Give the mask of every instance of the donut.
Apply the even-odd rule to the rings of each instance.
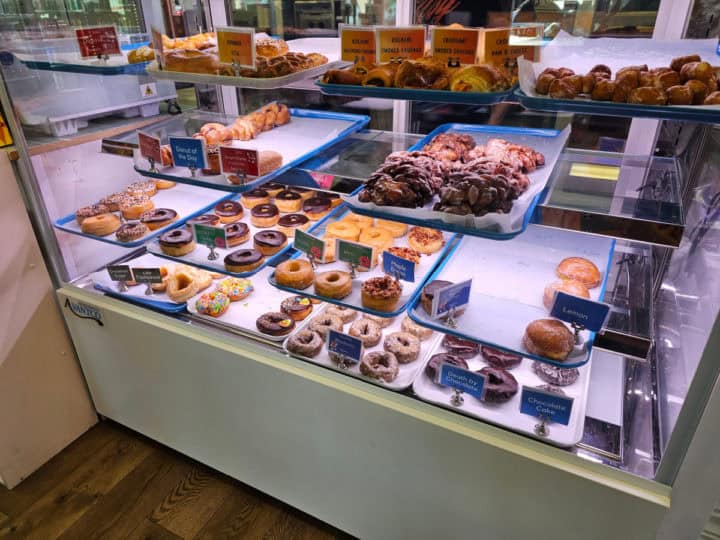
[[[121,225],[116,232],[116,238],[121,242],[130,242],[138,239],[145,235],[149,230],[147,226],[140,222],[128,222]]]
[[[346,297],[352,292],[352,280],[349,272],[337,271],[328,271],[315,274],[314,279],[314,285],[315,293],[319,296],[336,299],[341,299]]]
[[[104,205],[108,207],[108,211],[112,212],[116,212],[120,210],[120,203],[124,200],[130,196],[125,192],[117,192],[119,193],[114,193],[103,198],[99,201],[99,205]]]
[[[212,291],[214,292],[204,293],[195,301],[195,307],[198,312],[213,317],[218,317],[225,313],[230,304],[230,300],[228,296],[222,292],[218,291]]]
[[[75,215],[77,223],[81,226],[85,218],[106,214],[112,211],[108,205],[104,204],[97,204],[84,207],[77,210]]]
[[[416,323],[406,315],[403,320],[401,324],[401,328],[403,332],[409,333],[415,336],[422,341],[430,338],[433,334],[433,330],[429,328],[421,326]]]
[[[561,261],[558,266],[556,272],[561,279],[578,281],[590,289],[597,287],[601,283],[602,279],[601,273],[595,264],[585,258],[577,257],[569,257]]]
[[[326,340],[330,329],[340,332],[343,330],[343,324],[340,318],[332,315],[323,314],[312,319],[308,325],[308,329],[309,329],[318,333],[324,341]]]
[[[540,319],[532,322],[527,326],[523,339],[523,344],[528,351],[533,354],[559,361],[565,360],[574,347],[574,336],[564,323],[555,319]]]
[[[423,254],[431,254],[440,250],[444,244],[444,239],[441,231],[429,228],[421,227],[412,227],[409,232],[408,237],[408,243],[410,247]]]
[[[157,192],[157,186],[155,182],[150,180],[144,181],[135,182],[127,186],[126,192],[132,196],[145,196],[150,197],[154,196]]]
[[[388,275],[384,275],[368,279],[363,282],[361,288],[361,302],[363,307],[377,311],[384,312],[390,312],[396,309],[402,293],[402,286],[398,280]]]
[[[228,247],[234,247],[242,244],[248,241],[250,236],[250,230],[247,224],[243,222],[237,222],[224,225],[226,239]]]
[[[324,238],[325,247],[324,251],[324,255],[322,263],[330,263],[336,260],[336,238]]]
[[[562,292],[583,298],[590,298],[589,290],[583,283],[573,280],[564,280],[554,281],[546,286],[543,293],[543,305],[551,312],[554,301],[556,292]]]
[[[251,222],[255,227],[262,228],[272,227],[278,223],[279,219],[279,210],[277,206],[270,203],[255,205],[251,210]]]
[[[310,286],[314,280],[314,272],[311,265],[307,260],[297,259],[290,259],[277,265],[275,272],[275,281],[279,284],[294,289],[304,289]]]
[[[376,248],[379,253],[384,251],[392,246],[394,242],[392,235],[385,229],[374,227],[370,227],[362,230],[359,236],[358,242]]]
[[[399,238],[403,236],[407,233],[408,228],[407,224],[399,222],[381,219],[379,217],[375,222],[375,227],[386,230],[390,233],[393,238]]]
[[[360,319],[353,322],[350,327],[348,334],[361,340],[364,346],[367,348],[373,347],[379,343],[382,336],[382,332],[380,326],[376,323],[367,319]]]
[[[322,348],[324,342],[322,337],[315,331],[307,329],[303,329],[289,337],[286,344],[286,347],[289,352],[297,354],[304,357],[312,358],[318,355]]]
[[[373,227],[374,223],[374,218],[367,216],[362,215],[351,212],[349,212],[340,220],[342,221],[349,222],[355,224],[360,230],[364,230],[366,228]]]
[[[271,312],[261,315],[256,321],[256,326],[259,331],[265,334],[276,336],[281,336],[289,333],[295,328],[295,322],[285,314],[276,312]]]
[[[259,204],[265,204],[269,203],[270,198],[268,192],[262,189],[255,189],[245,192],[241,196],[241,203],[245,208],[250,209]]]
[[[297,193],[300,194],[302,200],[306,200],[306,199],[314,197],[317,193],[315,191],[307,188],[296,186],[288,186],[288,189]]]
[[[477,355],[480,349],[479,343],[472,341],[463,339],[452,335],[446,334],[443,339],[442,344],[448,351],[452,355],[465,359],[470,359]]]
[[[281,303],[281,311],[292,318],[293,320],[298,321],[304,320],[313,310],[313,306],[309,298],[298,296],[293,296],[283,300]]]
[[[447,353],[439,353],[432,356],[425,368],[425,373],[431,380],[437,384],[439,384],[438,378],[441,364],[445,363],[468,370],[468,364],[463,358]]]
[[[183,256],[193,251],[196,246],[195,240],[192,232],[185,228],[177,228],[163,233],[159,238],[158,242],[162,252],[168,255],[175,256]]]
[[[120,210],[124,218],[130,220],[137,220],[145,212],[154,208],[154,204],[147,195],[134,195],[127,198],[120,203]]]
[[[242,218],[244,211],[242,205],[236,201],[226,200],[216,204],[213,211],[219,218],[220,222],[226,224],[235,222]]]
[[[302,204],[302,211],[312,221],[317,221],[329,213],[331,208],[331,204],[329,200],[323,197],[311,197],[304,200]]]
[[[360,234],[360,229],[353,223],[342,221],[336,221],[326,226],[326,238],[338,238],[344,240],[357,242]]]
[[[414,263],[414,268],[416,273],[421,260],[421,254],[411,248],[405,247],[390,247],[387,251],[391,254],[395,256],[399,257]]]
[[[261,186],[263,190],[267,191],[270,197],[276,197],[278,193],[285,190],[285,185],[275,182],[271,181],[265,183]]]
[[[302,214],[294,213],[292,214],[288,214],[280,217],[277,224],[277,230],[285,234],[289,238],[293,238],[296,230],[307,230],[310,224],[309,218]]]
[[[176,271],[169,275],[167,283],[166,292],[167,296],[174,302],[179,303],[184,303],[195,295],[199,290],[200,285],[194,273],[183,269],[176,269]]]
[[[558,387],[551,384],[543,384],[545,385],[540,385],[536,386],[536,388],[555,394],[563,396],[567,395],[566,394],[562,389]]]
[[[232,252],[224,258],[224,265],[226,269],[231,272],[238,273],[249,272],[261,266],[264,260],[262,253],[253,249],[241,249]]]
[[[320,192],[319,196],[326,199],[330,201],[331,208],[335,208],[341,204],[342,200],[339,194],[335,193],[327,192]]]
[[[162,280],[163,281],[159,283],[155,283],[149,284],[153,291],[163,292],[166,291],[168,278],[170,273],[167,266],[161,266],[159,269]]]
[[[155,181],[156,187],[158,190],[162,190],[169,189],[175,186],[176,182],[170,180],[162,179],[156,179]]]
[[[291,212],[298,212],[302,205],[302,198],[300,194],[294,191],[284,190],[277,193],[274,197],[275,199],[275,203],[282,213]]]
[[[523,361],[521,356],[498,349],[493,348],[483,345],[480,349],[481,354],[487,363],[494,368],[508,370],[517,366]]]
[[[453,282],[442,280],[433,280],[423,288],[421,295],[421,304],[423,308],[428,315],[432,315],[432,305],[434,296],[437,292],[439,290],[453,284]]]
[[[397,317],[384,317],[367,313],[363,313],[362,317],[373,321],[377,323],[381,328],[385,328],[391,326]]]
[[[175,210],[164,208],[157,208],[145,212],[140,216],[140,221],[147,226],[150,230],[156,230],[165,227],[177,219],[178,215]]]
[[[576,382],[579,377],[579,370],[576,368],[561,368],[537,361],[534,361],[532,365],[533,372],[543,381],[552,385],[559,386],[568,386]]]
[[[216,284],[216,291],[220,292],[228,296],[231,302],[242,300],[250,295],[254,289],[251,281],[247,279],[241,278],[228,277]]]
[[[359,367],[361,374],[374,379],[382,380],[388,383],[396,379],[399,373],[399,366],[397,358],[392,353],[385,351],[375,351],[364,354]]]
[[[494,403],[502,403],[511,399],[518,392],[518,382],[512,374],[505,370],[487,366],[479,370],[477,373],[485,375],[486,379],[483,388],[483,396],[482,401]]]
[[[386,336],[383,345],[384,350],[393,353],[397,359],[402,364],[409,363],[417,359],[420,351],[420,340],[415,336],[409,333],[403,332],[395,332]]]
[[[217,215],[213,214],[202,214],[204,215],[197,216],[186,221],[186,225],[190,228],[192,228],[192,225],[197,224],[211,226],[215,226],[219,223],[220,219]]]
[[[115,215],[111,213],[106,213],[84,218],[80,226],[83,233],[99,236],[106,236],[116,231],[121,225],[120,219]]]
[[[341,319],[344,324],[351,322],[357,317],[357,311],[351,308],[342,306],[335,305],[331,305],[326,308],[325,313],[337,316]]]
[[[267,231],[261,231],[255,234],[253,237],[254,248],[264,255],[267,256],[274,255],[284,248],[287,244],[287,236],[282,232],[274,230],[269,230]]]

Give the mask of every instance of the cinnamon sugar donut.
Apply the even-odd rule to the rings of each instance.
[[[383,348],[387,351],[393,353],[401,364],[410,363],[417,359],[420,351],[420,340],[415,336],[405,332],[394,332],[385,337]]]

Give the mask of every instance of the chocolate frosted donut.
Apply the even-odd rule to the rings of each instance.
[[[178,215],[176,211],[171,209],[163,208],[158,208],[144,212],[141,216],[140,221],[144,223],[157,223],[174,220]]]
[[[453,282],[441,280],[434,280],[424,287],[421,296],[421,302],[422,306],[428,315],[431,315],[433,298],[438,290],[453,284]]]
[[[272,217],[278,215],[279,211],[276,205],[269,203],[264,204],[260,204],[255,206],[251,209],[251,215],[255,217],[259,217],[263,218]]]
[[[286,190],[279,192],[275,197],[275,199],[280,200],[297,200],[301,199],[300,193],[286,189]]]
[[[502,369],[511,369],[520,364],[522,360],[521,356],[497,349],[489,347],[483,345],[481,348],[481,353],[483,357],[491,367]]]
[[[302,207],[303,211],[309,213],[320,213],[329,210],[331,206],[331,203],[329,199],[322,197],[312,197],[305,200]]]
[[[263,255],[259,251],[252,249],[241,249],[228,254],[224,259],[224,263],[234,266],[238,266],[251,265],[257,263],[263,259]]]
[[[242,197],[246,199],[261,199],[269,197],[269,193],[265,190],[261,188],[257,188],[246,192],[242,193]]]
[[[95,204],[81,208],[76,211],[76,219],[79,224],[82,224],[82,222],[85,218],[94,216],[99,215],[110,212],[110,208],[104,204]]]
[[[171,247],[176,247],[188,244],[194,240],[192,232],[185,228],[178,228],[166,232],[159,237],[159,244]]]
[[[278,226],[285,227],[298,227],[302,226],[306,224],[310,221],[308,217],[302,214],[290,214],[280,217],[278,222]]]
[[[230,217],[243,214],[243,208],[238,202],[234,201],[222,201],[217,203],[214,209],[215,215],[222,217]]]
[[[287,236],[283,232],[272,230],[267,231],[261,231],[255,234],[253,238],[255,243],[264,246],[273,247],[277,247],[281,246],[285,244],[287,240]]]
[[[217,225],[219,221],[219,217],[214,214],[205,214],[190,219],[186,222],[189,228],[193,226],[191,225],[197,224],[202,225],[213,226]]]
[[[285,314],[277,312],[270,312],[262,315],[256,320],[256,327],[260,332],[271,335],[284,335],[289,333],[295,328],[295,322]]]
[[[485,367],[476,372],[486,376],[486,381],[484,387],[484,394],[483,401],[497,403],[505,402],[512,398],[518,391],[518,385],[517,381],[512,374],[505,370],[491,367]]]
[[[468,369],[468,365],[464,359],[458,356],[446,353],[439,353],[432,356],[425,368],[425,374],[434,382],[438,384],[437,378],[439,374],[441,363],[447,363],[464,369]]]
[[[117,239],[122,242],[129,242],[138,239],[148,232],[146,225],[140,222],[128,222],[123,224],[117,229],[116,234]]]
[[[576,368],[560,368],[538,361],[532,363],[532,368],[536,375],[545,382],[557,386],[567,386],[576,382],[579,376],[579,370]]]
[[[247,224],[243,222],[238,222],[226,225],[225,225],[224,229],[225,229],[226,236],[229,241],[249,234],[249,228]]]
[[[466,359],[472,358],[477,355],[480,349],[479,344],[473,341],[467,340],[451,335],[445,335],[442,344],[448,350],[450,354]]]
[[[269,192],[271,191],[278,190],[284,190],[285,186],[284,185],[277,182],[276,182],[270,181],[272,182],[267,182],[262,185],[262,189]]]
[[[302,196],[307,194],[313,190],[310,189],[297,186],[288,186],[287,189],[296,192]]]

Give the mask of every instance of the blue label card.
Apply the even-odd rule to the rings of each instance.
[[[409,260],[394,255],[387,251],[383,252],[383,268],[386,273],[397,278],[407,282],[415,282],[415,263]]]
[[[486,379],[485,375],[477,373],[446,363],[442,363],[440,367],[438,381],[441,385],[448,386],[471,395],[482,401],[484,394],[484,388]]]
[[[611,308],[606,304],[574,296],[557,290],[553,305],[550,314],[554,317],[567,322],[578,324],[593,332],[599,331],[602,327]]]
[[[451,285],[438,290],[433,299],[431,314],[431,318],[437,318],[445,315],[454,309],[459,310],[465,307],[469,304],[470,292],[472,284],[472,279],[466,281]]]
[[[199,169],[207,168],[206,148],[204,139],[188,137],[170,137],[169,139],[173,158],[175,166]]]
[[[523,386],[522,390],[520,411],[521,413],[545,419],[546,422],[551,422],[565,425],[569,424],[574,398],[561,395],[538,388]]]
[[[362,342],[361,340],[331,329],[328,335],[328,352],[342,355],[347,362],[356,363],[360,362],[362,354]]]

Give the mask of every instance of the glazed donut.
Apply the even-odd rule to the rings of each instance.
[[[452,335],[446,334],[443,339],[442,344],[448,351],[451,355],[466,359],[470,359],[477,355],[480,350],[480,347],[478,343],[473,341],[463,339]]]
[[[565,280],[574,280],[583,284],[590,289],[597,287],[601,283],[602,279],[601,274],[596,265],[587,259],[579,257],[570,257],[561,261],[556,270],[558,277]]]
[[[287,350],[292,353],[305,357],[312,358],[316,356],[321,350],[323,346],[323,338],[315,331],[307,329],[303,329],[289,337],[286,346]]]
[[[230,304],[230,300],[228,296],[219,291],[215,291],[208,293],[204,293],[195,301],[195,307],[198,312],[213,317],[218,317],[226,312]]]
[[[295,232],[297,230],[307,230],[310,224],[309,218],[302,214],[295,213],[289,214],[280,217],[277,224],[277,230],[285,234],[289,238],[294,238]]]
[[[199,284],[195,274],[180,268],[170,275],[167,282],[167,287],[166,294],[173,302],[180,303],[184,303],[195,295],[199,290]]]
[[[254,289],[250,280],[241,278],[228,277],[219,282],[216,286],[216,291],[220,292],[228,296],[231,302],[238,301],[248,297]]]
[[[120,210],[124,218],[130,220],[137,220],[144,212],[154,209],[154,204],[147,195],[138,195],[136,196],[131,196],[120,203]]]
[[[433,334],[433,330],[429,328],[420,325],[416,323],[406,315],[403,320],[401,324],[401,328],[403,332],[409,333],[415,336],[422,341],[429,339]]]
[[[242,205],[236,201],[226,200],[227,201],[222,201],[216,204],[214,208],[214,214],[218,216],[221,223],[226,224],[235,222],[242,218],[244,211]]]
[[[501,403],[509,400],[518,392],[518,383],[514,376],[506,370],[487,366],[476,372],[485,376],[486,378],[483,390],[483,397],[482,401],[496,403]]]
[[[130,242],[138,239],[145,235],[148,231],[148,228],[141,222],[128,222],[121,225],[116,232],[116,238],[121,242]]]
[[[376,248],[378,252],[382,252],[391,247],[394,242],[392,235],[387,230],[376,227],[370,227],[365,229],[360,233],[358,241],[363,244]]]
[[[109,205],[102,203],[83,207],[77,210],[75,215],[77,223],[81,226],[85,218],[106,214],[112,211]]]
[[[409,363],[417,359],[420,351],[420,340],[414,335],[404,332],[394,332],[385,337],[383,348],[387,351],[393,353],[397,359],[402,364]]]
[[[236,223],[231,223],[224,226],[227,243],[227,247],[234,247],[242,244],[248,241],[250,236],[250,230],[247,224],[243,222],[234,222]]]
[[[523,339],[523,343],[525,347],[530,353],[558,361],[564,361],[567,357],[574,347],[574,336],[564,323],[555,319],[540,319],[532,322],[527,326]]]
[[[281,302],[281,311],[292,318],[293,320],[298,321],[304,320],[313,310],[313,306],[309,298],[298,296],[293,296],[285,299]]]
[[[80,226],[83,233],[90,234],[97,236],[105,236],[117,231],[121,224],[121,220],[115,215],[110,213],[106,213],[84,218]]]
[[[326,308],[325,313],[328,314],[334,315],[340,318],[344,324],[351,322],[357,317],[357,311],[351,308],[342,306],[335,305],[331,305]]]
[[[576,368],[561,368],[537,361],[532,363],[532,368],[535,374],[543,381],[556,386],[567,386],[576,382],[579,377],[579,370]]]
[[[288,190],[283,190],[274,195],[275,203],[282,213],[293,212],[297,212],[300,210],[302,203],[302,199],[300,194],[294,191]]]
[[[183,256],[193,251],[196,246],[195,240],[192,232],[186,228],[177,228],[163,233],[159,238],[158,242],[162,252],[168,255],[175,256]]]
[[[326,228],[326,238],[337,238],[349,241],[357,242],[360,235],[360,230],[354,223],[342,221],[339,221],[328,224]]]
[[[178,215],[175,210],[164,208],[155,208],[155,209],[144,212],[140,218],[141,223],[145,224],[150,230],[156,230],[165,227],[177,219]]]
[[[275,270],[275,279],[278,284],[294,289],[304,289],[310,286],[314,280],[314,272],[311,265],[307,260],[299,259],[291,259],[278,264]]]
[[[399,366],[397,358],[391,353],[386,351],[367,352],[361,360],[359,368],[361,373],[366,376],[375,379],[382,380],[388,383],[396,379],[399,373]]]
[[[312,319],[308,325],[308,329],[318,333],[324,341],[326,340],[330,329],[340,332],[343,330],[343,324],[340,318],[332,315],[323,314]]]
[[[348,334],[361,340],[364,346],[367,348],[373,347],[379,343],[382,336],[382,331],[378,324],[368,319],[360,319],[353,322],[350,327]]]
[[[262,265],[264,258],[263,254],[256,250],[252,249],[242,249],[229,253],[224,259],[224,265],[226,269],[231,272],[238,273],[249,272]]]
[[[388,312],[395,310],[399,302],[402,292],[402,286],[398,280],[388,275],[384,275],[368,279],[363,282],[361,288],[361,302],[363,307],[377,311]]]
[[[483,345],[480,349],[482,355],[485,360],[491,367],[499,369],[508,370],[520,365],[522,361],[522,357],[508,352]]]
[[[414,227],[409,230],[408,243],[410,247],[423,254],[431,254],[440,250],[444,244],[444,240],[442,232],[437,230],[423,227]]]
[[[319,296],[328,298],[341,299],[346,297],[352,292],[352,280],[349,272],[337,271],[327,271],[316,274],[314,278],[314,283],[315,293]]]
[[[407,233],[408,227],[405,223],[381,219],[376,219],[375,227],[386,230],[390,233],[393,238],[399,238],[403,236]]]
[[[464,369],[468,369],[468,364],[463,358],[447,353],[439,353],[432,356],[425,368],[425,373],[434,383],[439,384],[438,378],[441,364],[446,363]]]
[[[362,317],[370,320],[375,322],[382,328],[386,328],[393,324],[396,318],[397,317],[383,317],[376,315],[365,313],[363,313]]]
[[[549,311],[551,310],[554,302],[556,292],[562,292],[583,298],[590,298],[589,290],[584,284],[578,281],[562,279],[552,282],[545,287],[543,294],[543,304]]]
[[[256,326],[259,331],[266,334],[276,336],[286,335],[292,331],[295,326],[295,322],[285,314],[276,312],[271,312],[261,315],[256,321]]]
[[[366,228],[373,227],[374,223],[374,218],[367,216],[362,215],[351,212],[348,212],[340,221],[349,222],[355,224],[361,231]]]
[[[264,255],[269,256],[276,254],[287,245],[287,236],[282,232],[274,230],[266,230],[256,233],[253,237],[254,248]]]
[[[272,227],[278,223],[280,216],[278,207],[270,203],[265,204],[261,204],[254,206],[251,210],[251,222],[255,227],[262,228]]]

